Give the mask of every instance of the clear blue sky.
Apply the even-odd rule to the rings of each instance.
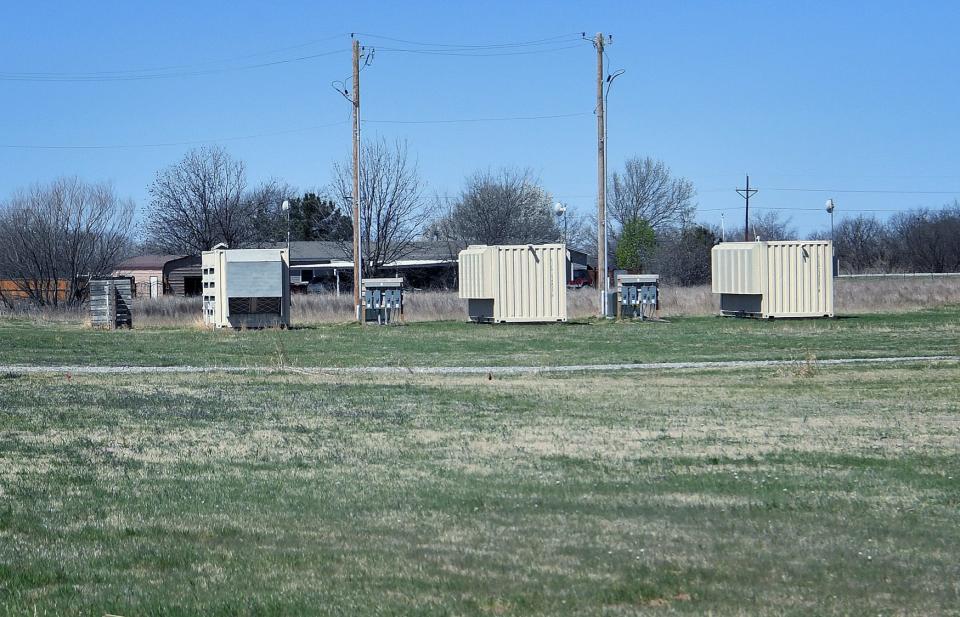
[[[727,230],[740,225],[742,201],[734,191],[747,171],[760,192],[751,203],[758,207],[800,208],[790,213],[802,233],[828,225],[822,206],[827,196],[836,200],[839,210],[938,207],[960,195],[960,45],[960,2],[354,2],[172,1],[156,2],[7,2],[0,11],[0,77],[26,73],[86,73],[190,65],[172,72],[196,72],[270,62],[333,51],[342,53],[262,67],[160,79],[82,82],[0,80],[0,193],[62,175],[109,181],[143,208],[148,204],[147,188],[156,171],[178,160],[190,146],[83,149],[19,149],[9,145],[126,145],[198,141],[267,133],[272,135],[220,142],[247,165],[251,183],[275,176],[302,188],[321,187],[329,181],[331,163],[350,153],[349,105],[331,89],[330,82],[349,75],[349,32],[361,32],[363,44],[379,49],[361,78],[365,120],[438,120],[584,113],[577,117],[532,121],[434,124],[364,124],[365,137],[407,138],[432,192],[455,194],[465,176],[478,168],[531,167],[549,190],[581,212],[593,208],[596,180],[594,53],[588,42],[550,53],[475,57],[425,55],[387,50],[414,46],[368,35],[431,43],[480,44],[526,41],[580,32],[612,34],[611,68],[627,70],[612,89],[609,107],[609,158],[611,171],[633,154],[658,157],[697,185],[701,221],[720,222],[718,208],[726,208]],[[783,188],[834,189],[830,193],[774,190]],[[925,193],[843,192],[839,190],[929,191]]]

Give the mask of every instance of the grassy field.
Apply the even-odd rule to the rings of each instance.
[[[0,615],[706,615],[960,615],[960,366],[955,363],[825,369],[803,362],[793,367],[718,372],[696,371],[521,377],[332,377],[264,372],[239,375],[94,376],[0,376]],[[852,327],[845,322],[791,326],[723,321],[731,340],[772,326],[782,337],[811,329]],[[896,336],[892,324],[877,320],[869,337]],[[133,332],[145,344],[183,333]],[[363,336],[409,336],[410,329],[366,330]],[[939,319],[941,331],[956,315],[928,315],[908,328]],[[674,332],[674,326],[636,327],[637,332]],[[449,325],[445,338],[465,337],[466,328]],[[77,331],[43,332],[41,336],[87,336]],[[503,329],[470,330],[497,337]]]
[[[591,363],[715,360],[831,358],[960,354],[960,307],[907,313],[864,315],[828,320],[778,320],[773,322],[714,317],[673,318],[669,323],[612,322],[589,320],[547,325],[481,325],[458,322],[413,323],[394,327],[361,326],[353,324],[307,326],[287,331],[213,331],[197,328],[151,328],[115,331],[96,331],[78,324],[10,319],[0,319],[0,364],[180,365],[273,367],[282,366],[342,366],[569,365]]]

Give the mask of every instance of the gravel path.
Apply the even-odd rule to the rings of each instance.
[[[642,370],[710,369],[733,369],[799,365],[805,362],[796,360],[749,360],[745,361],[719,361],[595,364],[555,366],[419,366],[411,367],[389,366],[359,367],[273,367],[211,366],[38,366],[0,365],[0,373],[11,374],[130,374],[173,373],[235,373],[265,371],[270,372],[290,372],[314,374],[496,374],[500,375],[523,374]],[[960,362],[960,356],[952,355],[914,356],[814,360],[816,366],[868,364],[893,364],[940,361]]]

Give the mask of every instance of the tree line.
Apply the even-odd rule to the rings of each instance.
[[[80,303],[87,278],[108,274],[120,260],[137,253],[197,254],[221,242],[235,248],[262,246],[286,241],[331,241],[341,244],[345,258],[352,253],[352,165],[346,160],[332,164],[330,181],[325,187],[303,192],[276,178],[252,186],[244,163],[217,146],[190,150],[180,160],[157,172],[148,189],[149,201],[144,222],[135,226],[133,201],[120,198],[110,185],[67,178],[18,190],[0,204],[0,302],[8,304],[19,298],[43,305]],[[428,240],[444,244],[453,256],[466,245],[562,242],[593,257],[597,252],[596,217],[568,212],[563,220],[554,213],[555,199],[531,171],[523,169],[479,170],[467,176],[455,195],[430,194],[406,142],[368,141],[361,150],[360,199],[364,268],[369,274],[410,253],[416,241]],[[611,175],[608,182],[609,263],[624,270],[659,273],[667,283],[683,285],[703,284],[710,280],[710,249],[720,240],[720,229],[696,222],[696,191],[692,182],[674,174],[664,162],[648,157],[634,157]],[[899,214],[886,221],[864,216],[842,219],[835,228],[835,251],[845,272],[908,271],[941,272],[960,270],[960,205],[956,202],[939,211],[920,209]],[[750,222],[751,233],[768,240],[797,237],[789,219],[772,210],[756,214]],[[829,237],[829,230],[815,236]]]
[[[922,208],[896,214],[887,221],[864,215],[842,219],[836,226],[834,232],[835,252],[839,257],[841,270],[850,273],[877,273],[910,272],[941,273],[960,271],[960,202],[955,200],[938,210]],[[829,232],[821,232],[820,237],[829,238]]]

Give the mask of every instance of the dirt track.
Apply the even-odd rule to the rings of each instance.
[[[747,361],[720,361],[601,364],[550,366],[428,366],[318,367],[268,367],[212,366],[208,367],[188,366],[74,366],[0,365],[0,373],[13,374],[127,374],[166,373],[235,373],[263,371],[268,372],[291,372],[325,374],[508,374],[520,374],[651,370],[716,369],[734,369],[800,365],[806,362],[794,360],[751,360]],[[891,364],[925,362],[960,362],[960,356],[952,355],[918,356],[832,359],[810,361],[817,366],[868,364]]]

